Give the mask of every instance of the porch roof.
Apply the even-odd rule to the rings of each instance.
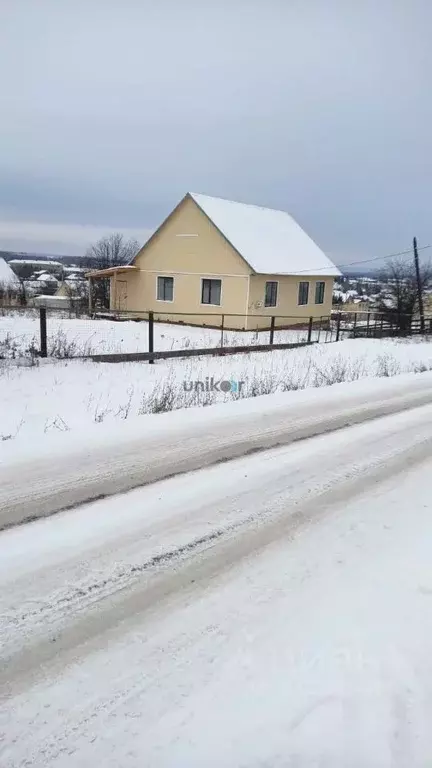
[[[122,266],[117,266],[104,269],[90,271],[85,274],[85,277],[89,279],[97,278],[104,278],[111,277],[117,274],[133,271],[138,271],[138,267],[131,265],[124,265]]]

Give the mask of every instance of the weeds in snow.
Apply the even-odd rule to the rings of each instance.
[[[41,430],[46,433],[52,431],[65,432],[74,426],[74,410],[81,408],[88,413],[88,420],[98,424],[108,420],[131,420],[142,414],[156,414],[196,407],[203,407],[218,402],[225,402],[275,393],[324,387],[338,383],[349,382],[368,377],[388,377],[407,372],[421,373],[432,369],[432,354],[416,360],[400,360],[388,353],[353,358],[339,354],[332,354],[329,347],[320,349],[316,347],[300,353],[277,354],[272,358],[254,355],[236,356],[229,360],[230,368],[226,368],[226,360],[215,378],[230,379],[232,373],[235,379],[245,382],[239,392],[214,390],[193,387],[190,392],[185,390],[184,381],[203,381],[211,379],[215,365],[208,361],[163,364],[159,366],[123,368],[120,375],[111,373],[120,369],[107,366],[91,366],[91,374],[89,364],[79,364],[67,367],[66,361],[61,366],[41,366],[31,374],[4,363],[0,363],[0,372],[6,374],[1,383],[7,395],[10,388],[9,378],[16,380],[24,375],[32,376],[32,383],[27,386],[25,397],[35,402]],[[83,401],[76,400],[71,389],[66,389],[68,381],[79,383],[76,374],[82,366],[91,378],[82,382],[86,386]],[[45,398],[47,405],[32,390],[40,376],[44,393],[48,391],[45,376],[54,396],[52,400]],[[17,428],[3,429],[4,434],[0,434],[0,441],[12,440],[22,432],[23,419]],[[65,402],[65,419],[58,415],[59,402]],[[64,370],[64,375],[57,375]]]
[[[107,405],[102,408],[98,402],[94,411],[93,417],[94,423],[102,423],[108,415],[112,414],[112,409]]]
[[[54,336],[49,336],[48,341],[48,356],[60,359],[68,359],[95,354],[95,350],[91,343],[91,339],[94,335],[88,339],[82,341],[76,337],[71,338],[65,330],[59,328]]]
[[[45,424],[44,433],[53,430],[64,432],[70,431],[70,428],[63,418],[59,415],[57,415],[52,419],[48,419]]]
[[[127,399],[124,403],[119,405],[117,412],[113,415],[122,419],[123,420],[127,420],[129,416],[131,410],[132,402],[134,394],[134,386],[129,386],[127,393]]]
[[[367,375],[367,370],[365,362],[362,358],[358,358],[353,361],[340,355],[329,362],[326,368],[321,367],[314,361],[311,366],[311,369],[313,377],[312,386],[316,387],[327,386],[339,383],[355,381]]]
[[[391,377],[396,375],[401,372],[400,364],[395,360],[395,358],[388,354],[384,354],[378,356],[376,360],[376,375],[379,377]]]
[[[15,439],[19,433],[24,423],[24,418],[21,418],[21,419],[16,428],[14,432],[6,434],[1,434],[0,432],[0,441],[6,441]]]

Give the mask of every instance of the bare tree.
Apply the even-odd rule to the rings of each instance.
[[[84,280],[78,280],[73,283],[67,282],[64,283],[64,294],[68,297],[70,302],[69,306],[70,316],[79,317],[87,311],[88,305],[88,283]]]
[[[125,265],[130,263],[140,248],[139,242],[132,238],[127,240],[123,234],[117,232],[102,238],[91,246],[87,251],[85,257],[86,263],[89,268],[93,270],[99,270],[108,269],[112,267]],[[99,305],[103,308],[109,308],[109,279],[102,278],[94,279],[92,288],[93,292],[92,300],[93,306]]]
[[[380,302],[379,311],[393,324],[397,324],[398,330],[405,331],[410,328],[413,317],[418,311],[418,287],[415,266],[413,262],[400,260],[393,260],[380,272],[380,280],[383,285],[383,295]],[[420,268],[420,288],[423,293],[432,286],[432,264],[422,264]]]

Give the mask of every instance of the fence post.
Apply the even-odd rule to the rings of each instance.
[[[88,298],[88,312],[90,317],[92,316],[93,312],[93,282],[91,277],[89,277],[88,282],[88,291],[89,289]]]
[[[313,318],[312,315],[309,319],[308,331],[307,342],[311,344],[312,336],[313,322]]]
[[[356,330],[357,318],[357,314],[355,311],[354,315],[354,319],[352,331],[353,331],[353,338],[357,337],[356,336]]]
[[[149,364],[154,364],[154,359],[152,355],[154,351],[154,316],[153,311],[149,311],[148,316],[148,342],[149,360]]]
[[[40,307],[40,357],[45,358],[47,357],[47,332],[46,311],[46,307]]]
[[[221,317],[221,336],[220,347],[223,348],[224,344],[224,314],[222,314]]]
[[[271,319],[270,329],[270,333],[269,344],[273,346],[274,340],[275,320],[275,316],[272,316]]]
[[[323,320],[323,316],[320,316],[319,326],[318,331],[318,337],[317,339],[318,343],[320,342],[322,329]]]
[[[336,337],[336,341],[339,341],[340,337],[341,316],[341,312],[339,312],[337,318]]]
[[[366,336],[367,338],[369,337],[369,333],[370,319],[370,312],[368,312],[367,315]]]

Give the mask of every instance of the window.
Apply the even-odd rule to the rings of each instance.
[[[275,281],[268,281],[265,285],[265,307],[276,307],[277,303],[277,295],[278,283]]]
[[[325,282],[323,281],[318,281],[316,282],[315,291],[315,304],[324,304]]]
[[[305,281],[301,281],[300,283],[299,281],[298,301],[298,305],[305,305],[308,303],[309,287],[309,282]]]
[[[157,281],[157,300],[162,301],[173,302],[173,294],[174,278],[170,277],[158,276]]]
[[[221,305],[221,280],[217,279],[202,279],[202,289],[201,302],[202,304],[217,305]]]

